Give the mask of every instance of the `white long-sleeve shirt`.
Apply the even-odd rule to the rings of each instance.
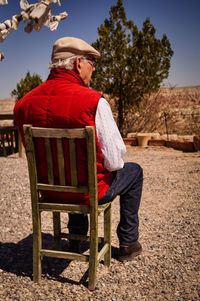
[[[120,133],[115,122],[109,103],[103,98],[100,98],[97,108],[95,119],[97,135],[101,148],[104,160],[104,165],[106,169],[110,171],[114,171],[122,168],[124,165],[123,155],[126,153],[126,148]]]

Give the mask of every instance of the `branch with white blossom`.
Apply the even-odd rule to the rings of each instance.
[[[50,7],[51,3],[56,3],[61,6],[60,0],[38,0],[39,3],[29,4],[27,0],[20,0],[20,4],[21,12],[18,14],[11,17],[13,18],[6,20],[2,23],[0,23],[0,42],[3,42],[10,32],[14,30],[17,30],[20,22],[28,22],[23,30],[29,34],[34,29],[38,32],[43,26],[48,26],[51,31],[56,30],[60,21],[65,19],[68,15],[67,12],[63,12],[56,16],[52,15]],[[8,0],[0,0],[0,5],[8,4]],[[0,52],[0,62],[4,57],[3,53]]]
[[[0,0],[0,5],[3,5],[8,4],[7,0]]]

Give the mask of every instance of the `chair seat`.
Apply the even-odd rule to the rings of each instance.
[[[47,211],[64,212],[81,213],[85,214],[89,214],[91,209],[91,207],[87,205],[68,204],[61,203],[53,203],[39,202],[39,211]],[[107,203],[102,205],[98,205],[98,206],[97,210],[99,215],[102,212],[111,205],[111,201]]]

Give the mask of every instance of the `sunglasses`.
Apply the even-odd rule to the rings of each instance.
[[[95,58],[91,56],[84,56],[80,58],[83,58],[81,59],[87,60],[89,64],[93,67],[95,67]]]

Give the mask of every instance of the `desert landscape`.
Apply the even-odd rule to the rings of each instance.
[[[127,115],[128,125],[126,132],[125,143],[129,145],[135,146],[139,144],[138,139],[138,134],[147,133],[148,137],[147,145],[156,146],[165,146],[184,151],[200,151],[200,86],[191,87],[177,88],[176,87],[170,88],[161,88],[157,93],[153,94],[148,98],[143,100],[137,112],[131,112]],[[0,114],[9,114],[13,112],[15,101],[14,99],[2,99],[0,102]],[[117,119],[117,113],[114,101],[109,99],[109,96],[106,96],[111,105],[111,106],[115,119]],[[0,120],[0,127],[9,126],[14,123],[10,120]]]
[[[175,87],[171,88],[162,88],[156,93],[151,95],[151,97],[144,100],[141,104],[138,112],[134,114],[132,113],[128,116],[129,120],[129,125],[128,132],[156,132],[162,134],[160,135],[166,134],[166,126],[164,117],[164,113],[166,113],[167,125],[169,134],[186,135],[200,135],[200,86],[195,86],[193,87],[187,87],[179,88]],[[12,113],[15,102],[13,99],[0,99],[0,113]],[[116,116],[116,112],[115,107],[112,101],[110,101],[114,115]],[[5,121],[0,121],[0,125],[4,125]],[[11,123],[6,121],[6,125]]]

